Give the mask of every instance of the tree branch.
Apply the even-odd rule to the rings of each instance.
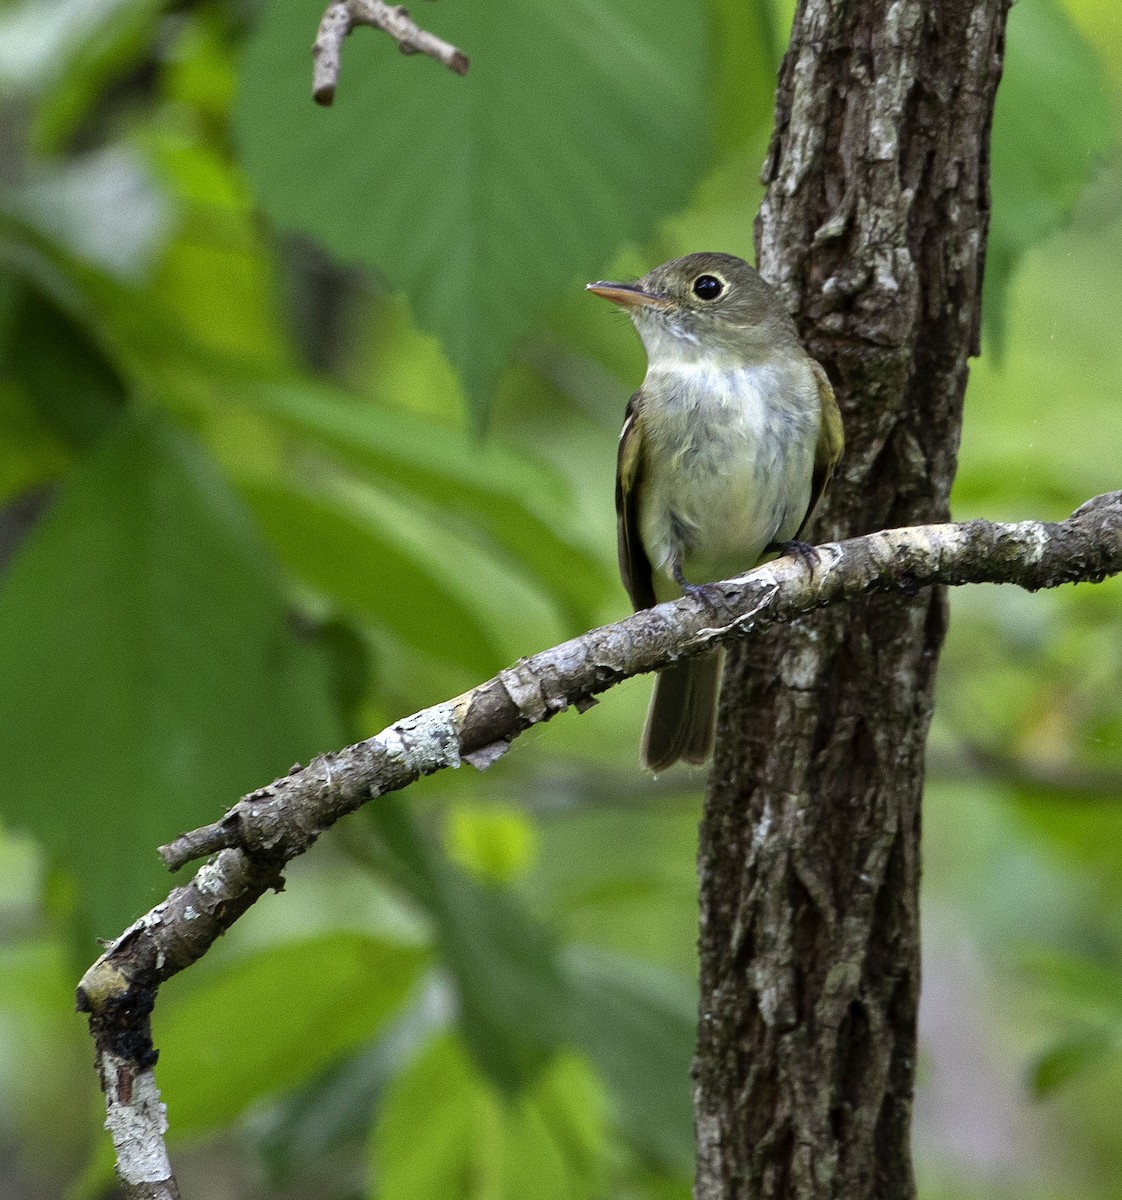
[[[459,75],[465,75],[469,67],[469,58],[456,47],[421,28],[412,20],[404,6],[387,4],[382,0],[333,0],[323,14],[312,49],[314,65],[313,98],[319,105],[330,106],[333,101],[339,77],[342,41],[357,26],[364,25],[383,30],[395,40],[403,54],[423,54],[433,58]]]
[[[934,584],[1012,583],[1033,591],[1072,582],[1096,582],[1122,571],[1122,491],[1094,498],[1061,524],[973,522],[902,528],[821,546],[811,567],[791,557],[773,561],[736,580],[716,585],[712,603],[689,597],[640,612],[521,661],[470,692],[405,718],[371,739],[329,754],[242,798],[220,822],[178,837],[160,852],[171,869],[218,850],[217,856],[113,942],[84,975],[78,989],[78,1008],[88,1013],[126,1196],[147,1200],[177,1196],[162,1142],[165,1121],[151,1071],[156,1059],[148,1023],[158,986],[193,962],[267,890],[283,888],[282,868],[340,818],[380,795],[403,788],[423,775],[467,761],[483,770],[501,756],[518,733],[572,706],[583,712],[594,696],[626,679],[818,609],[872,593],[913,593]]]

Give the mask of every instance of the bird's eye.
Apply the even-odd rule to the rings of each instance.
[[[693,294],[703,301],[711,301],[717,299],[724,290],[724,283],[714,275],[703,274],[696,278],[692,287]]]

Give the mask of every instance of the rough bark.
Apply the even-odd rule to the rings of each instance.
[[[912,597],[874,596],[769,633],[733,651],[700,840],[702,1009],[694,1080],[698,1144],[697,1200],[836,1198],[898,1200],[915,1195],[909,1148],[919,985],[919,833],[924,751],[936,664],[946,625],[945,595],[938,589]],[[1007,0],[802,0],[780,76],[775,131],[763,175],[767,193],[757,226],[759,268],[783,290],[811,349],[833,380],[845,417],[847,448],[814,534],[834,536],[946,518],[970,354],[977,352],[988,205],[988,142],[994,95],[1000,78]]]

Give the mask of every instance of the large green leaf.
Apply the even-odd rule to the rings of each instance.
[[[242,510],[193,443],[150,416],[129,413],[77,464],[53,506],[12,561],[0,588],[0,748],[7,777],[0,802],[12,823],[33,832],[81,885],[80,902],[97,933],[109,935],[166,892],[169,883],[154,848],[181,829],[209,820],[246,790],[279,774],[294,760],[337,743],[337,726],[327,700],[322,663],[290,631],[277,571]]]
[[[394,857],[391,872],[431,918],[442,959],[456,988],[463,1038],[490,1080],[508,1095],[527,1091],[564,1049],[578,1047],[598,1069],[620,1129],[642,1156],[688,1174],[694,1151],[689,1075],[696,1030],[696,996],[693,987],[678,975],[615,955],[586,948],[560,956],[548,926],[536,918],[512,888],[482,885],[443,856],[398,797],[388,796],[367,811]]]
[[[445,582],[397,536],[392,517],[370,512],[340,496],[310,490],[280,478],[263,477],[242,483],[242,490],[285,565],[296,575],[341,606],[382,625],[423,652],[459,666],[474,677],[493,675],[503,661],[486,627]]]
[[[6,338],[0,338],[0,352],[7,368],[35,410],[43,426],[62,441],[83,449],[119,417],[127,397],[125,385],[106,357],[78,323],[33,288],[21,287],[15,314]]]
[[[991,187],[993,210],[987,253],[984,298],[985,323],[999,350],[1003,346],[1005,291],[1022,253],[1054,232],[1064,222],[1108,147],[1112,136],[1112,113],[1107,79],[1097,56],[1057,0],[1020,0],[1010,12],[1004,71],[995,106],[991,159]]]
[[[714,121],[716,140],[721,151],[743,150],[746,142],[755,142],[770,131],[780,56],[779,38],[771,0],[711,0],[714,24],[715,83]],[[746,227],[743,234],[744,242],[751,242],[751,229]]]
[[[161,1006],[153,1029],[160,1052],[159,1081],[172,1113],[172,1126],[177,1136],[222,1125],[244,1110],[252,1101],[296,1085],[340,1055],[359,1046],[402,1008],[428,955],[423,951],[352,933],[337,933],[268,948],[226,969],[183,997],[172,996]]]
[[[594,1078],[577,1058],[560,1057],[524,1091],[512,1096],[498,1091],[477,1071],[461,1043],[450,1035],[437,1040],[392,1086],[374,1133],[375,1195],[400,1200],[587,1200],[603,1194],[606,1147],[603,1129],[603,1107]]]
[[[696,1038],[697,1014],[695,991],[680,977],[612,955],[585,950],[569,954],[566,965],[573,986],[577,1019],[577,1042],[596,1067],[607,1088],[618,1123],[631,1142],[648,1158],[687,1174],[693,1166],[695,1149],[691,1096],[690,1069]]]
[[[607,588],[614,585],[598,562],[575,543],[567,528],[574,506],[563,480],[544,465],[492,443],[483,444],[452,428],[440,426],[418,414],[382,407],[374,409],[327,387],[265,384],[241,388],[231,403],[250,408],[341,455],[363,471],[440,508],[444,520],[457,523],[483,538],[488,547],[534,578],[561,602],[572,623],[581,628],[593,623],[593,611]]]
[[[477,422],[483,421],[493,378],[530,320],[564,290],[593,277],[622,241],[649,233],[655,221],[686,199],[703,165],[707,130],[705,103],[709,80],[705,5],[636,0],[449,0],[430,13],[434,29],[469,52],[473,67],[462,79],[425,60],[401,57],[387,38],[362,29],[345,47],[342,80],[334,109],[317,109],[299,81],[310,77],[308,8],[301,0],[271,2],[244,59],[235,116],[242,158],[268,212],[280,224],[312,234],[342,260],[368,263],[408,294],[420,324],[438,334],[464,381]]]
[[[389,795],[370,810],[370,816],[395,859],[399,882],[426,912],[432,922],[442,959],[457,991],[461,1028],[474,1056],[494,1084],[511,1094],[528,1085],[572,1036],[571,996],[551,931],[531,914],[511,889],[480,884],[443,855],[428,838],[398,797]]]
[[[391,1083],[431,1039],[448,1025],[442,988],[428,987],[394,1019],[390,1028],[377,1034],[354,1053],[334,1061],[270,1105],[256,1109],[248,1131],[273,1188],[292,1187],[303,1174],[320,1172],[325,1158],[344,1147],[357,1149],[366,1143],[382,1099]]]

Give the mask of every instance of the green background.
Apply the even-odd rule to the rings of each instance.
[[[0,1192],[36,1197],[111,1195],[111,1161],[85,1024],[73,1011],[73,985],[98,948],[170,887],[153,848],[313,754],[365,736],[627,608],[615,571],[612,487],[617,427],[644,360],[626,318],[582,292],[589,278],[633,277],[673,255],[706,248],[749,254],[778,58],[792,14],[781,0],[442,0],[414,14],[472,56],[464,79],[366,29],[348,39],[334,108],[309,100],[315,7],[289,0],[159,4],[152,0],[9,0],[0,11]],[[186,1195],[410,1200],[688,1197],[692,1157],[689,1074],[695,1003],[697,773],[644,777],[636,748],[649,683],[641,679],[523,736],[489,773],[446,772],[343,822],[201,962],[163,988],[154,1021],[173,1157]],[[1122,1180],[1122,584],[1029,595],[1005,588],[958,589],[940,679],[925,811],[924,984],[915,1150],[925,1200],[1108,1200]],[[1013,9],[995,127],[984,351],[971,373],[954,515],[1060,519],[1092,494],[1119,487],[1122,458],[1122,11],[1113,0],[1022,0]]]

